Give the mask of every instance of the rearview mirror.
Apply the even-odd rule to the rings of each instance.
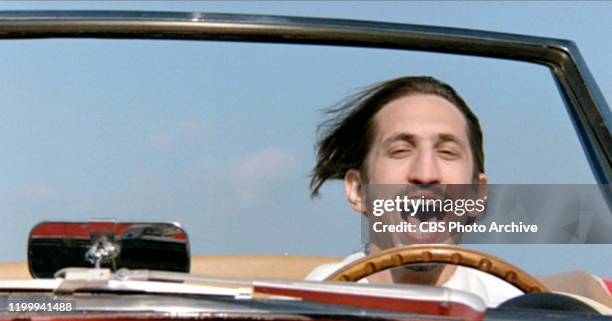
[[[178,223],[120,223],[112,221],[95,221],[91,222],[43,222],[38,224],[31,230],[28,243],[28,264],[31,275],[35,278],[52,278],[58,270],[68,267],[88,267],[107,268],[113,271],[122,268],[156,270],[182,272],[189,272],[190,264],[189,244],[187,235]]]

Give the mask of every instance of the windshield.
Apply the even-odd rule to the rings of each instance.
[[[13,242],[22,244],[31,226],[42,220],[74,220],[114,218],[124,221],[178,221],[188,230],[193,255],[247,254],[341,255],[358,249],[360,242],[360,219],[344,204],[341,185],[335,182],[324,186],[318,199],[309,198],[309,176],[313,167],[317,125],[325,119],[322,109],[332,106],[354,91],[377,82],[408,74],[437,76],[458,88],[480,117],[486,141],[487,173],[491,182],[532,184],[553,183],[594,183],[594,179],[555,85],[545,67],[494,60],[383,50],[290,45],[263,45],[201,42],[137,41],[46,40],[3,43],[3,60],[12,62],[3,66],[3,136],[13,138],[2,142],[6,155],[3,166],[10,169],[2,183],[3,203],[11,224],[5,225]],[[14,253],[7,261],[23,259],[24,253]],[[496,73],[500,86],[489,83],[491,75]],[[354,69],[354,65],[368,62],[365,68]],[[530,80],[529,87],[514,79]]]
[[[530,64],[459,56],[389,50],[297,45],[170,41],[80,40],[3,40],[0,56],[5,62],[0,73],[3,123],[1,148],[5,152],[0,164],[7,169],[0,185],[0,196],[6,224],[1,225],[7,241],[23,251],[3,250],[3,262],[25,261],[27,236],[31,227],[42,220],[68,220],[113,219],[130,222],[178,221],[189,234],[192,255],[302,255],[342,257],[362,249],[363,237],[360,217],[347,206],[342,182],[333,181],[323,186],[320,198],[310,199],[309,180],[315,161],[317,126],[328,117],[322,110],[336,105],[348,96],[375,83],[408,75],[429,75],[453,85],[480,118],[485,138],[486,172],[491,184],[595,184],[595,180],[567,110],[548,68]],[[568,260],[577,269],[608,276],[606,256],[596,255],[610,249],[608,245],[588,246],[535,245],[530,247],[477,245],[479,249],[489,251],[518,264],[527,258],[524,269],[540,275],[567,271]],[[539,263],[543,254],[551,264],[543,268]],[[583,258],[567,258],[568,252]]]

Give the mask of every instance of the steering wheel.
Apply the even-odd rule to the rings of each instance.
[[[473,268],[495,276],[513,285],[525,293],[548,293],[549,291],[543,284],[532,276],[518,268],[502,260],[491,255],[456,246],[444,245],[412,245],[385,250],[378,254],[366,257],[349,264],[327,277],[325,281],[335,281],[354,282],[375,273],[392,268],[406,265],[426,263],[444,263]]]

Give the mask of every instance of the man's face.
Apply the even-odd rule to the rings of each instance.
[[[364,163],[364,169],[367,174],[367,181],[358,170],[350,170],[345,177],[345,188],[349,202],[355,211],[364,213],[364,184],[393,184],[416,188],[425,185],[486,183],[486,176],[482,174],[474,181],[474,162],[468,137],[466,120],[458,108],[444,98],[434,95],[416,94],[397,99],[386,104],[374,117],[375,128],[372,142]]]
[[[471,184],[473,177],[474,163],[467,133],[467,124],[464,116],[453,104],[441,97],[433,95],[416,94],[395,100],[384,106],[374,117],[375,128],[373,141],[365,161],[365,167],[369,184]]]

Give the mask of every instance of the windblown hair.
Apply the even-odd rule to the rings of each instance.
[[[452,87],[432,77],[404,77],[379,83],[348,97],[337,105],[325,110],[325,114],[332,116],[317,127],[320,138],[317,144],[317,162],[312,172],[310,185],[311,197],[318,197],[321,186],[329,179],[343,179],[347,171],[351,169],[359,169],[367,180],[367,174],[364,170],[364,161],[369,151],[375,132],[374,116],[384,106],[394,100],[407,96],[417,94],[427,94],[439,96],[447,100],[457,107],[466,119],[469,142],[474,161],[474,180],[481,173],[485,173],[483,143],[483,135],[478,119],[465,102]]]

